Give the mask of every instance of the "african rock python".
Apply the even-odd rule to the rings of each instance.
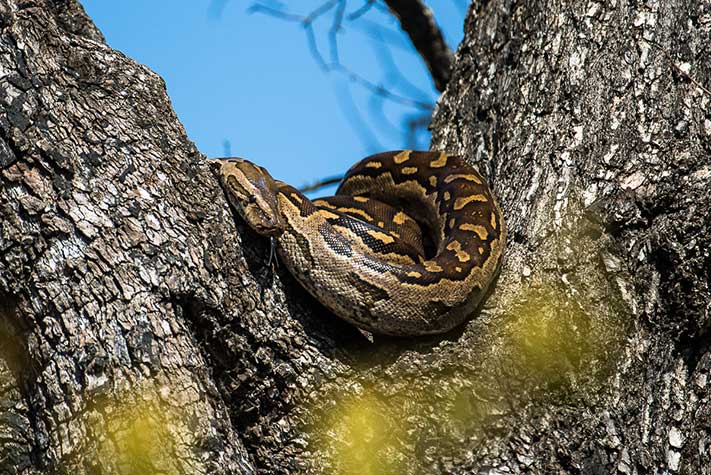
[[[366,330],[390,335],[418,335],[445,332],[459,324],[473,312],[497,273],[505,243],[505,223],[491,191],[481,176],[461,158],[435,152],[394,151],[370,156],[357,163],[346,174],[335,196],[311,201],[290,185],[274,180],[265,169],[245,160],[232,158],[217,160],[221,179],[233,204],[251,227],[261,234],[277,240],[279,256],[290,271],[309,292],[338,316]]]

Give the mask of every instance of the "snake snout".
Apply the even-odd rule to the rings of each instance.
[[[258,233],[265,236],[278,236],[284,232],[284,226],[281,217],[276,210],[270,208],[264,209],[256,205],[249,205],[244,208],[243,216],[250,226]]]

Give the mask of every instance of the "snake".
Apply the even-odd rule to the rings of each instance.
[[[279,259],[302,286],[335,315],[366,331],[393,336],[414,336],[444,333],[460,325],[476,311],[499,272],[506,239],[506,226],[499,206],[487,182],[465,159],[444,152],[400,150],[371,155],[354,164],[344,176],[334,196],[311,200],[296,188],[273,178],[266,169],[242,158],[214,159],[218,175],[230,203],[253,230],[273,241]]]

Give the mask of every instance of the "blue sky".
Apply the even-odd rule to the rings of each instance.
[[[274,176],[298,187],[325,177],[341,174],[359,159],[371,153],[408,147],[403,118],[417,114],[417,109],[385,99],[352,82],[344,74],[324,72],[310,52],[304,28],[299,24],[248,11],[256,2],[231,0],[124,0],[117,2],[102,0],[81,0],[87,12],[104,34],[109,45],[149,67],[164,78],[174,107],[189,135],[201,152],[210,157],[224,156],[227,151],[265,166]],[[412,49],[407,36],[400,31],[397,21],[381,8],[372,8],[356,20],[345,20],[337,37],[340,63],[370,81],[408,99],[433,103],[438,96],[424,64]],[[453,51],[461,39],[466,4],[460,0],[428,0]],[[319,50],[328,62],[329,54],[328,32],[334,17],[329,11],[314,23],[314,31]],[[304,16],[324,2],[305,0],[284,4],[269,0],[261,3]],[[352,1],[346,2],[345,17],[365,3]],[[419,137],[420,148],[428,148],[429,136],[423,133]]]

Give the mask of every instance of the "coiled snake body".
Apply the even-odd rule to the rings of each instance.
[[[445,332],[459,324],[473,312],[497,273],[505,243],[505,223],[491,191],[479,173],[460,158],[436,152],[393,151],[370,156],[357,163],[346,173],[335,196],[312,201],[290,185],[274,180],[265,169],[242,159],[217,159],[221,179],[233,204],[251,227],[261,234],[276,239],[281,260],[307,290],[338,316],[366,330],[391,335],[419,335]]]

